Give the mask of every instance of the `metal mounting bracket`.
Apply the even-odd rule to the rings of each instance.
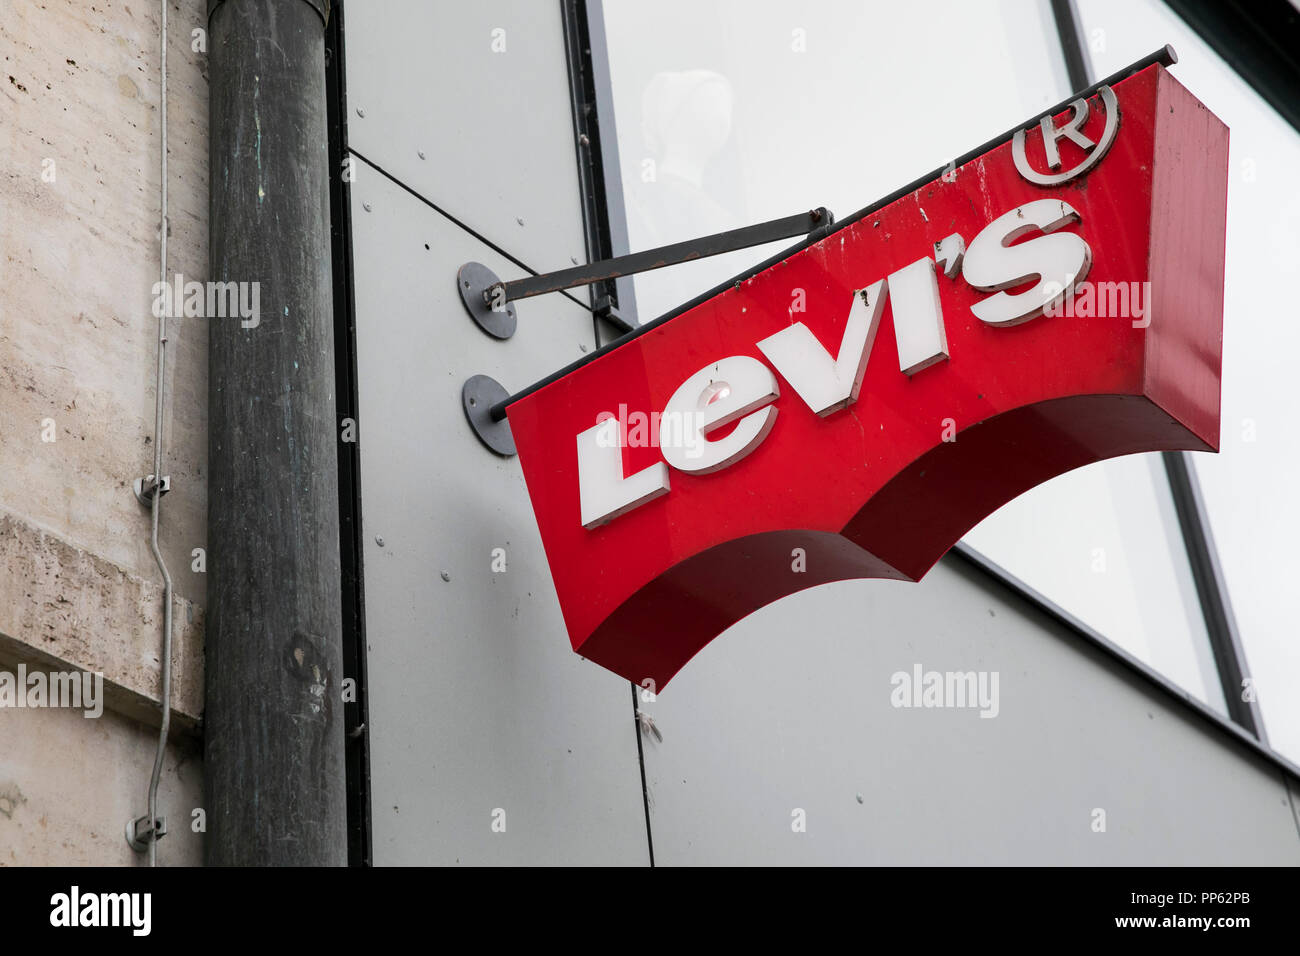
[[[471,319],[488,335],[501,340],[509,340],[516,331],[517,317],[514,306],[498,296],[490,296],[490,290],[501,287],[501,281],[492,270],[480,263],[470,261],[459,267],[456,279],[458,292],[463,304]]]
[[[636,253],[549,273],[503,282],[488,267],[476,262],[466,262],[457,271],[457,289],[466,310],[483,331],[499,339],[509,339],[516,331],[517,319],[513,304],[515,300],[585,285],[593,285],[642,272],[717,255],[823,229],[834,223],[834,216],[823,206],[800,214]],[[505,414],[506,400],[512,397],[499,383],[487,376],[475,375],[462,388],[462,403],[468,421],[483,445],[506,458],[517,454]],[[637,331],[618,309],[613,297],[607,293],[597,296],[592,311],[632,335]]]
[[[466,381],[462,389],[462,406],[468,422],[481,442],[494,453],[503,457],[512,457],[517,454],[508,419],[495,420],[491,414],[492,406],[509,397],[507,390],[493,378],[483,375],[475,375]]]
[[[634,331],[635,327],[624,315],[620,310],[610,294],[602,294],[597,297],[593,312],[599,317],[609,322],[619,329],[624,334]]]

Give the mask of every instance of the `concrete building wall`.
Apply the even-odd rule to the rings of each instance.
[[[159,2],[36,3],[5,0],[0,24],[0,420],[0,668],[25,664],[103,672],[109,711],[92,721],[75,711],[0,709],[0,863],[137,863],[121,834],[128,817],[143,815],[157,729],[162,613],[162,581],[149,549],[149,514],[132,495],[132,480],[152,471],[157,327],[151,309],[159,252]],[[171,829],[159,847],[160,863],[198,863],[202,837],[190,829],[191,810],[203,806],[196,730],[201,717],[204,574],[192,570],[194,549],[205,547],[206,329],[203,318],[173,320],[169,327],[164,463],[173,491],[163,499],[160,541],[175,584],[173,680],[174,737],[159,801]],[[207,268],[207,59],[191,32],[206,27],[205,0],[169,0],[169,272],[202,282]]]

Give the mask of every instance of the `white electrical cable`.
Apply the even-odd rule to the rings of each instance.
[[[154,478],[151,502],[151,549],[164,581],[164,626],[161,668],[161,722],[157,748],[148,793],[150,866],[157,866],[157,794],[169,731],[172,625],[172,581],[158,543],[160,504],[162,496],[162,463],[165,355],[167,308],[161,308],[158,320],[156,399],[154,441]],[[167,183],[167,0],[161,0],[160,48],[161,52],[160,129],[161,151],[160,280],[166,287],[168,214]]]

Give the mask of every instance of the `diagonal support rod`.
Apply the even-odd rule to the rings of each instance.
[[[484,303],[499,308],[512,301],[652,270],[806,234],[832,221],[833,217],[827,209],[821,207],[803,213],[704,237],[541,275],[492,284],[483,291]]]

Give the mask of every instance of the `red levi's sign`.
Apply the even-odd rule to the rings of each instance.
[[[640,685],[659,691],[708,642],[757,608],[802,589],[849,578],[919,579],[975,524],[1019,494],[1063,472],[1110,457],[1161,450],[1218,450],[1228,129],[1157,63],[1058,113],[756,274],[512,403],[507,413],[574,651]]]

